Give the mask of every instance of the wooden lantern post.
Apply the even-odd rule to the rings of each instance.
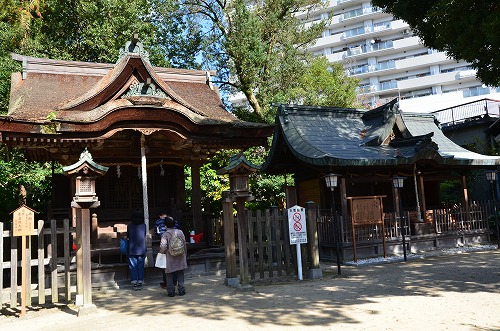
[[[86,148],[82,153],[78,162],[72,165],[63,168],[63,173],[75,178],[76,193],[70,206],[76,209],[77,217],[80,226],[77,226],[77,250],[76,254],[77,262],[77,299],[76,301],[79,306],[78,316],[85,315],[95,310],[95,306],[92,302],[91,263],[91,253],[90,249],[91,225],[90,208],[96,208],[100,205],[95,190],[95,178],[103,175],[107,172],[108,168],[94,162],[90,153]]]
[[[224,225],[226,265],[226,285],[238,287],[243,290],[253,290],[253,287],[249,285],[248,255],[248,226],[245,214],[245,202],[253,200],[254,198],[249,189],[248,179],[250,174],[256,171],[257,167],[247,161],[244,155],[241,153],[231,157],[228,166],[218,170],[217,174],[229,174],[230,184],[230,191],[224,195]],[[234,221],[232,215],[232,204],[236,201],[237,209],[238,240],[240,277],[239,284],[236,275],[236,270],[232,270],[236,265],[234,229]]]

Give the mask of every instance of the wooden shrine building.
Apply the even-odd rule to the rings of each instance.
[[[133,209],[144,208],[146,221],[156,219],[160,211],[167,210],[173,214],[187,210],[192,227],[184,229],[204,232],[202,199],[200,187],[200,166],[217,151],[223,149],[242,149],[267,144],[267,138],[273,133],[273,126],[244,122],[225,110],[216,87],[210,82],[214,72],[155,67],[149,62],[148,54],[136,36],[121,51],[117,64],[90,63],[36,58],[15,54],[11,56],[22,64],[22,71],[14,73],[12,77],[10,105],[8,114],[0,117],[0,141],[9,146],[23,149],[31,160],[59,162],[62,166],[75,163],[86,147],[96,162],[110,168],[104,177],[96,181],[96,189],[101,205],[97,211],[100,222],[128,221]],[[70,203],[74,192],[70,187],[69,178],[54,175],[54,194],[50,210],[54,213],[63,211],[60,218],[71,217]],[[191,169],[192,194],[191,207],[186,204],[185,165]]]
[[[439,184],[448,180],[459,180],[462,185],[462,206],[465,211],[459,219],[449,215],[449,220],[457,226],[464,226],[462,221],[472,217],[468,210],[470,206],[467,184],[467,178],[475,174],[482,178],[485,170],[496,170],[500,162],[500,157],[483,155],[469,151],[455,144],[443,134],[434,116],[430,114],[401,113],[396,99],[386,105],[370,110],[290,105],[279,105],[276,120],[276,125],[270,154],[260,170],[272,174],[294,174],[295,187],[289,190],[292,195],[287,197],[288,203],[304,206],[308,202],[313,202],[325,210],[334,210],[344,218],[342,243],[349,242],[352,235],[348,230],[350,226],[349,200],[358,197],[383,196],[383,212],[395,212],[397,193],[392,181],[395,176],[406,178],[401,194],[404,210],[408,212],[413,229],[418,228],[426,233],[440,233],[431,214],[434,209],[443,207]],[[337,174],[339,186],[332,190],[327,187],[324,178],[325,174]],[[487,220],[483,218],[482,222],[487,225]]]

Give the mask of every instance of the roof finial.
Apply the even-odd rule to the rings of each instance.
[[[131,41],[126,42],[125,47],[121,49],[117,63],[121,61],[122,59],[128,55],[138,55],[142,57],[143,59],[149,63],[149,54],[144,48],[143,44],[140,42],[138,33],[133,33]]]

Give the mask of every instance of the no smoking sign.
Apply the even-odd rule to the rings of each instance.
[[[296,205],[288,209],[288,216],[290,239],[290,244],[300,244],[307,243],[306,219],[305,214],[305,208]]]

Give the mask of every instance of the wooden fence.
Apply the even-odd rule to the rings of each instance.
[[[70,238],[75,229],[69,227],[69,219],[64,219],[62,228],[57,228],[56,220],[50,220],[50,228],[45,228],[44,221],[40,220],[32,236],[28,237],[26,248],[20,247],[20,237],[13,237],[11,231],[4,230],[4,223],[0,223],[0,306],[7,302],[12,309],[17,306],[20,299],[21,285],[19,281],[22,268],[20,258],[22,249],[26,249],[26,261],[29,268],[26,268],[26,282],[27,286],[26,305],[31,306],[34,298],[39,306],[49,302],[58,303],[61,299],[68,303],[71,299],[72,293],[76,293],[76,288],[72,283],[70,271],[71,267],[71,260],[73,256]],[[4,261],[7,253],[3,248],[10,243],[10,260]],[[3,277],[10,277],[10,282]],[[33,277],[37,279],[34,283]]]
[[[431,231],[429,234],[455,234],[459,235],[464,233],[485,232],[489,231],[488,216],[494,214],[493,209],[493,202],[490,201],[486,202],[472,202],[467,209],[459,205],[426,211],[430,218],[427,222]],[[405,221],[406,227],[401,227],[401,219],[393,213],[384,213],[384,222],[385,232],[383,235],[381,227],[374,225],[370,225],[357,227],[355,235],[356,242],[367,242],[380,241],[385,234],[386,240],[399,240],[402,236],[402,229],[407,237],[412,235],[411,227],[416,225],[409,223],[410,213],[405,211],[402,220]],[[318,226],[319,244],[331,244],[336,242],[335,237],[336,239],[330,211],[320,211],[317,222]],[[351,244],[353,236],[349,219],[336,215],[334,219],[341,225],[341,243],[346,244]]]
[[[248,255],[248,265],[250,282],[257,282],[289,279],[297,274],[296,265],[296,254],[295,250],[291,248],[289,234],[288,219],[287,210],[279,210],[276,208],[271,208],[270,210],[258,211],[245,210],[245,219],[247,223],[248,234],[246,251]],[[223,229],[224,224],[222,220],[213,220],[210,224],[213,235],[212,238],[213,242],[207,243],[224,246]],[[304,273],[307,266],[307,245],[301,245],[302,264]],[[238,215],[234,219],[234,229],[236,244],[237,262],[240,253],[238,247],[237,227]]]

